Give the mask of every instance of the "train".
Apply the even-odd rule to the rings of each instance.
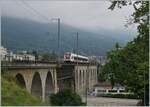
[[[89,62],[89,58],[84,56],[75,54],[76,53],[66,52],[64,55],[64,62]]]

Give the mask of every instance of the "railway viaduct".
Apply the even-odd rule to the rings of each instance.
[[[95,65],[85,63],[79,64],[73,64],[69,63],[69,64],[62,63],[58,65],[57,63],[53,62],[49,63],[51,62],[46,63],[40,62],[37,63],[33,62],[28,63],[24,62],[10,62],[12,63],[7,63],[7,65],[4,64],[2,67],[7,69],[7,72],[15,77],[20,85],[22,87],[26,88],[28,92],[32,94],[34,96],[38,97],[44,101],[48,99],[48,96],[52,93],[56,93],[60,90],[62,90],[67,88],[74,90],[81,95],[81,94],[85,93],[86,90],[91,90],[94,84],[95,85],[97,82],[97,66]]]

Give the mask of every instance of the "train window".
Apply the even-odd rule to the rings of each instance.
[[[78,57],[74,57],[75,60],[78,60],[89,61],[86,59]]]
[[[66,53],[65,56],[67,59],[70,58],[70,54],[68,53]]]

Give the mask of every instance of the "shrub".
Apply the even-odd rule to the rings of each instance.
[[[85,105],[85,103],[83,103],[81,97],[77,94],[76,93],[71,91],[71,90],[66,89],[66,90],[61,91],[55,94],[51,94],[50,97],[50,104],[53,106],[78,106]]]
[[[138,99],[138,97],[134,94],[112,94],[108,93],[110,94],[101,94],[96,96],[99,97],[104,97],[117,98],[123,98],[134,99]]]

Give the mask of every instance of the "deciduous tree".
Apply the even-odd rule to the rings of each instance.
[[[109,61],[102,69],[102,72],[109,77],[108,79],[113,83],[119,83],[125,85],[127,89],[132,91],[133,92],[142,99],[144,105],[145,102],[147,106],[148,104],[149,106],[149,1],[138,1],[134,2],[120,1],[113,1],[111,6],[108,8],[112,10],[117,6],[120,8],[129,4],[134,6],[135,11],[132,15],[132,20],[130,20],[132,23],[133,25],[134,23],[138,24],[137,28],[138,32],[137,38],[130,42],[124,47],[119,49],[117,49],[118,45],[116,45],[116,48],[109,52],[108,53],[107,57]]]

